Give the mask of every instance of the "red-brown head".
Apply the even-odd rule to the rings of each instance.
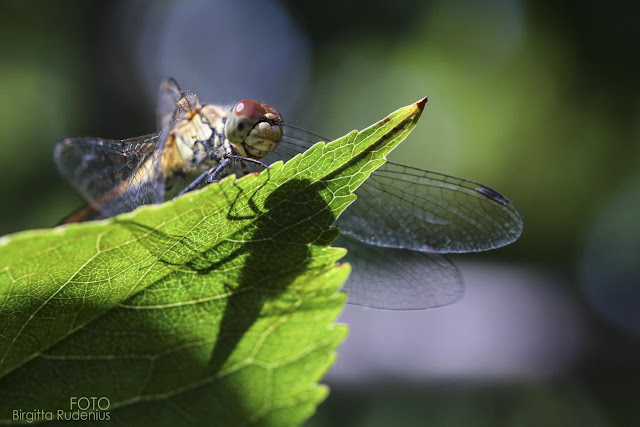
[[[242,147],[238,151],[242,154],[255,159],[260,159],[273,150],[280,141],[283,133],[283,120],[281,116],[275,108],[267,104],[262,104],[253,100],[244,100],[235,104],[225,122],[225,135],[228,140],[237,147]]]

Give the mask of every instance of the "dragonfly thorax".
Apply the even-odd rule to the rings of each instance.
[[[198,170],[217,165],[226,154],[230,154],[232,150],[230,145],[223,136],[224,128],[224,118],[226,114],[226,110],[214,105],[206,105],[191,112],[181,123],[177,123],[175,128],[167,142],[166,148],[164,152],[164,167],[165,173],[171,171],[186,173],[192,170]]]

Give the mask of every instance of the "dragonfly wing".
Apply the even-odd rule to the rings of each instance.
[[[387,162],[373,173],[356,192],[358,198],[349,208],[349,215],[342,216],[337,223],[339,227],[344,228],[344,232],[366,243],[383,246],[441,253],[475,252],[501,247],[514,241],[521,235],[522,221],[519,213],[511,202],[494,190],[474,182],[437,173]]]
[[[172,130],[179,119],[187,119],[192,111],[200,107],[199,100],[195,92],[188,90],[183,92],[173,78],[169,78],[160,85],[156,109],[156,116],[158,127],[161,132]]]
[[[174,118],[177,104],[181,97],[181,90],[176,81],[172,78],[169,78],[162,82],[159,89],[158,94],[156,113],[157,125],[159,130],[166,129],[170,127]]]
[[[347,303],[375,308],[396,310],[426,309],[451,304],[459,300],[464,295],[464,286],[461,274],[453,264],[445,256],[438,254],[372,246],[341,235],[333,245],[347,248],[348,252],[343,261],[351,263],[352,271],[343,289],[348,295]]]
[[[72,186],[104,216],[110,216],[129,211],[142,204],[161,202],[164,194],[160,181],[156,179],[148,179],[156,175],[151,170],[153,166],[154,153],[159,141],[160,135],[149,135],[125,140],[109,140],[98,138],[66,138],[59,141],[56,145],[54,153],[55,162],[60,172]]]
[[[286,125],[284,128],[284,132],[281,140],[274,150],[265,156],[262,161],[268,164],[281,160],[286,162],[295,156],[303,153],[313,145],[318,142],[330,140],[318,135],[290,125]]]
[[[337,224],[343,233],[370,245],[409,249],[417,251],[444,253],[473,252],[491,249],[506,245],[516,240],[522,232],[522,221],[519,213],[512,203],[498,192],[478,183],[429,171],[387,162],[375,171],[356,191],[357,199],[338,220]],[[327,139],[300,129],[289,127],[272,156],[285,160],[304,151],[316,142]]]

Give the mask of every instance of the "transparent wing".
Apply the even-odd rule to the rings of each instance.
[[[67,180],[103,217],[107,217],[130,211],[143,204],[162,203],[165,197],[165,177],[162,160],[166,143],[178,120],[188,117],[189,112],[200,104],[197,97],[192,91],[181,91],[174,79],[170,78],[160,86],[156,113],[161,132],[157,134],[122,140],[110,140],[99,138],[65,138],[56,144],[54,155],[59,171]]]
[[[491,249],[506,245],[516,240],[522,231],[522,221],[519,213],[512,203],[498,192],[478,183],[429,171],[388,162],[374,171],[356,192],[358,198],[336,222],[343,233],[365,243],[378,246],[409,249],[416,251],[444,253],[473,252]],[[316,142],[327,140],[317,135],[289,126],[276,150],[265,159],[267,163],[277,160],[286,160],[304,151]]]
[[[55,162],[60,172],[73,187],[93,206],[105,216],[110,216],[131,210],[142,204],[160,202],[163,195],[162,189],[157,188],[158,183],[152,170],[154,154],[161,135],[149,135],[123,140],[110,140],[98,138],[64,138],[57,143],[54,152]]]
[[[181,90],[176,81],[172,78],[169,78],[162,82],[159,89],[157,102],[156,115],[157,125],[159,130],[165,129],[170,127],[174,119],[174,116],[176,112],[176,106],[181,97]]]
[[[200,106],[198,97],[192,90],[182,91],[176,81],[172,78],[168,78],[167,80],[163,81],[159,88],[156,112],[156,116],[158,128],[161,132],[173,129],[177,120],[188,118],[190,112]]]
[[[443,255],[400,249],[371,246],[341,235],[333,245],[347,248],[348,254],[342,261],[352,263],[352,272],[343,288],[348,294],[347,303],[381,309],[400,310],[426,309],[451,304],[462,298],[464,291],[462,276],[454,265]]]
[[[173,130],[178,128],[178,124],[184,120],[188,120],[192,111],[200,107],[199,100],[196,94],[192,91],[181,91],[179,86],[173,78],[169,78],[160,85],[156,111],[158,124],[160,131],[158,142],[154,151],[150,169],[154,171],[151,183],[138,184],[135,175],[131,180],[133,185],[138,185],[135,199],[145,202],[140,204],[163,202],[167,196],[164,165],[162,158],[165,152],[165,148]]]

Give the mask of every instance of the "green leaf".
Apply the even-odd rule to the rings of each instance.
[[[283,165],[280,161],[263,172],[234,181],[233,177],[162,205],[144,207],[109,220],[20,233],[0,239],[0,421],[10,422],[15,410],[30,411],[71,411],[71,397],[107,397],[110,420],[129,425],[172,425],[188,423],[223,424],[297,424],[309,417],[329,391],[317,383],[335,359],[334,351],[346,334],[346,327],[332,325],[345,301],[345,294],[336,292],[348,277],[349,265],[337,265],[345,250],[328,247],[339,232],[332,225],[339,214],[355,199],[353,192],[413,128],[427,99],[399,110],[362,132],[353,132],[329,144],[320,143]]]

